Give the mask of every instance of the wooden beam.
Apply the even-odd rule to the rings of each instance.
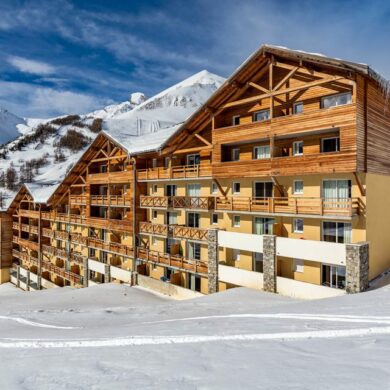
[[[333,76],[328,78],[314,81],[306,84],[289,88],[284,89],[277,91],[273,91],[267,94],[259,95],[239,100],[227,103],[221,107],[223,108],[227,108],[235,106],[258,101],[262,99],[280,95],[305,89],[325,84],[330,83],[343,79],[343,77],[339,76]]]
[[[280,184],[275,176],[271,176],[271,179],[273,183],[278,189],[282,198],[283,197],[285,196],[283,187]]]
[[[199,134],[195,134],[193,135],[201,141],[208,146],[212,146],[212,144],[207,140]]]
[[[280,90],[278,89],[290,80],[290,79],[296,72],[299,68],[300,67],[296,67],[290,71],[290,72],[275,86],[274,91]]]
[[[213,179],[213,181],[217,186],[219,190],[225,198],[227,195],[227,189],[226,191],[224,190],[223,189],[218,180],[217,179]]]
[[[173,152],[173,154],[177,154],[186,153],[194,152],[202,150],[212,149],[212,145],[210,146],[202,146],[196,147],[185,149],[180,149]]]
[[[357,173],[357,172],[352,173],[354,174],[355,179],[360,191],[360,193],[362,196],[366,196],[366,190],[359,177]]]
[[[94,159],[90,160],[90,163],[99,162],[108,161],[117,159],[119,160],[126,159],[127,157],[127,155],[121,155],[119,156],[115,156],[103,158]]]
[[[254,88],[259,90],[265,93],[269,93],[270,91],[263,87],[253,82],[248,82],[248,85],[254,87]]]

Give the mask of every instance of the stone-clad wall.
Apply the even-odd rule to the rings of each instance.
[[[346,289],[347,293],[356,293],[361,292],[367,289],[369,284],[369,246],[366,242],[361,244],[348,244],[346,247]]]

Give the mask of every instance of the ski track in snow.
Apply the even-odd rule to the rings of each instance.
[[[155,345],[205,343],[227,341],[256,341],[279,340],[284,341],[293,340],[326,339],[349,337],[380,335],[386,335],[390,334],[390,326],[383,327],[373,327],[349,329],[323,330],[319,330],[300,332],[261,333],[249,334],[217,335],[149,336],[137,336],[113,338],[68,340],[22,339],[6,338],[0,339],[0,348],[5,349],[16,349],[20,348],[28,349],[51,348],[85,348],[108,347],[140,346]],[[319,315],[284,313],[277,314],[248,314],[193,317],[153,322],[149,322],[149,324],[156,323],[210,319],[221,318],[251,318],[274,319],[290,319],[324,321],[360,323],[390,324],[390,317],[372,316],[334,315]],[[36,323],[18,318],[6,317],[0,316],[0,319],[11,319],[29,325],[44,327],[54,327],[60,329],[76,329],[69,327],[57,327],[50,325]]]
[[[60,329],[78,329],[77,327],[73,327],[59,326],[47,324],[40,323],[28,320],[18,317],[0,316],[0,320],[5,320],[14,321],[24,325],[29,325],[29,326],[45,328]]]

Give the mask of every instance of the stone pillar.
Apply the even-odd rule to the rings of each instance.
[[[27,271],[26,274],[26,291],[30,291],[30,271]]]
[[[88,262],[88,258],[84,258],[83,261],[83,274],[84,272],[83,281],[83,287],[88,287],[89,277],[89,271]]]
[[[208,293],[210,294],[218,292],[218,269],[219,259],[218,236],[218,229],[208,229],[208,234],[207,238],[208,242]]]
[[[277,292],[277,267],[276,244],[276,235],[263,235],[263,287],[264,291],[275,293]]]
[[[346,293],[358,293],[364,291],[368,288],[369,282],[369,247],[368,243],[364,242],[363,243],[353,244],[346,244]]]
[[[16,285],[19,289],[20,287],[20,267],[21,266],[17,265],[16,270],[16,280],[17,278]]]
[[[109,264],[105,264],[104,282],[105,283],[110,283],[111,281],[110,269],[110,265]]]

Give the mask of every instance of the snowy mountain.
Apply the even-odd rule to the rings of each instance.
[[[0,144],[6,143],[14,139],[19,136],[22,132],[17,128],[21,125],[25,125],[26,124],[25,120],[4,109],[0,107]]]
[[[140,92],[132,93],[127,101],[115,105],[111,105],[87,114],[67,116],[43,120],[31,119],[24,120],[19,118],[18,129],[12,134],[20,136],[0,148],[0,175],[7,170],[12,163],[18,174],[28,181],[50,186],[56,186],[81,156],[90,143],[101,129],[119,140],[137,139],[138,144],[142,144],[144,139],[140,137],[149,134],[154,138],[154,133],[159,133],[160,137],[165,130],[172,133],[177,125],[182,123],[201,106],[218,87],[224,82],[223,78],[204,70],[194,75],[148,99]],[[77,131],[80,148],[76,150],[67,148],[65,141],[69,131]],[[0,187],[0,191],[7,198],[3,207],[7,207],[16,191]],[[11,113],[7,118],[13,118]],[[0,127],[3,122],[0,118]]]

